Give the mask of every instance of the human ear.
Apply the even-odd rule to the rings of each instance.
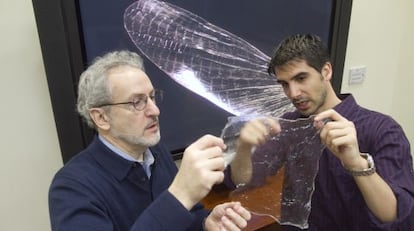
[[[107,115],[105,111],[101,108],[92,108],[89,110],[89,114],[91,118],[94,122],[96,127],[97,127],[104,130],[108,130],[110,126],[109,121],[110,118]]]
[[[332,66],[330,62],[327,62],[327,64],[326,62],[322,68],[322,69],[321,73],[324,79],[328,81],[330,81],[332,77]]]

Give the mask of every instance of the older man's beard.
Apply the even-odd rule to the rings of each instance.
[[[156,145],[160,140],[160,132],[158,129],[157,133],[156,133],[149,137],[139,136],[135,134],[118,133],[117,131],[113,131],[113,130],[110,132],[112,136],[116,138],[116,139],[123,140],[128,143],[133,145],[137,145],[145,147],[150,147]]]

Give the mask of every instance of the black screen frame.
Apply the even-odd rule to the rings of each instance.
[[[80,75],[87,65],[85,52],[81,29],[79,10],[77,1],[57,0],[32,0],[33,4],[44,64],[55,121],[63,162],[65,163],[77,153],[88,145],[93,137],[94,131],[88,127],[81,119],[75,110],[76,100],[76,84]],[[341,88],[350,21],[352,6],[352,0],[335,0],[333,8],[332,31],[330,47],[329,46],[334,70],[332,82],[335,92],[339,95]],[[181,152],[185,147],[181,150],[175,150],[172,154],[175,159],[181,158]]]

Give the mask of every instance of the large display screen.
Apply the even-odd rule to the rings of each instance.
[[[352,0],[262,0],[258,1],[246,0],[86,0],[69,1],[62,0],[32,0],[36,19],[51,99],[64,163],[88,145],[94,135],[75,111],[77,84],[80,74],[92,61],[95,57],[110,51],[124,49],[135,51],[143,57],[147,73],[156,88],[164,90],[164,100],[160,106],[161,142],[178,158],[185,147],[199,137],[207,133],[219,136],[229,116],[233,115],[269,113],[276,116],[289,109],[289,104],[272,76],[266,75],[266,66],[270,56],[278,43],[286,36],[297,33],[316,33],[327,43],[333,60],[334,74],[332,81],[334,89],[339,94],[341,83],[352,4]]]
[[[170,0],[166,1],[150,0],[127,1],[97,0],[79,1],[83,36],[87,60],[90,63],[95,57],[111,50],[126,49],[138,52],[145,60],[146,70],[155,87],[164,90],[164,102],[160,105],[161,113],[160,117],[162,141],[172,152],[179,152],[195,139],[207,133],[219,135],[229,116],[250,113],[271,113],[277,116],[289,108],[289,104],[271,76],[266,74],[266,65],[273,50],[282,38],[293,33],[316,33],[329,43],[331,31],[333,4],[332,0],[316,0],[312,1],[296,0],[263,0],[259,1],[243,0]]]

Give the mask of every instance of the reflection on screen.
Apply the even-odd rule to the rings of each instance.
[[[267,215],[271,217],[281,224],[292,225],[302,228],[308,228],[308,219],[311,208],[311,197],[314,190],[314,180],[318,171],[318,164],[320,156],[324,147],[320,140],[318,131],[313,125],[313,117],[305,119],[292,120],[278,119],[282,129],[281,133],[270,138],[268,142],[263,145],[256,147],[252,155],[253,169],[253,176],[251,182],[233,191],[230,196],[232,200],[240,201],[245,206],[253,213],[261,215]],[[222,136],[228,147],[226,152],[228,164],[231,161],[235,153],[235,144],[241,128],[245,123],[255,117],[231,117],[222,132]]]
[[[292,109],[289,99],[285,96],[281,87],[273,76],[269,76],[266,72],[269,57],[243,39],[221,28],[210,23],[193,13],[169,3],[155,0],[140,0],[130,5],[124,12],[124,26],[134,44],[147,58],[174,80],[186,88],[207,99],[219,107],[235,115],[252,114],[269,114],[273,116],[279,116],[283,113]]]
[[[250,114],[270,114],[277,117],[290,105],[276,81],[266,73],[266,63],[275,46],[286,36],[295,33],[316,33],[330,46],[332,39],[336,5],[334,0],[314,0],[310,1],[296,0],[263,0],[259,1],[245,0],[208,0],[204,1],[178,0],[131,0],[113,1],[90,0],[77,2],[79,6],[82,35],[87,63],[109,51],[124,49],[137,52],[143,57],[147,75],[151,78],[154,87],[164,90],[165,98],[160,107],[161,143],[177,157],[191,142],[207,133],[219,136],[228,116]]]

